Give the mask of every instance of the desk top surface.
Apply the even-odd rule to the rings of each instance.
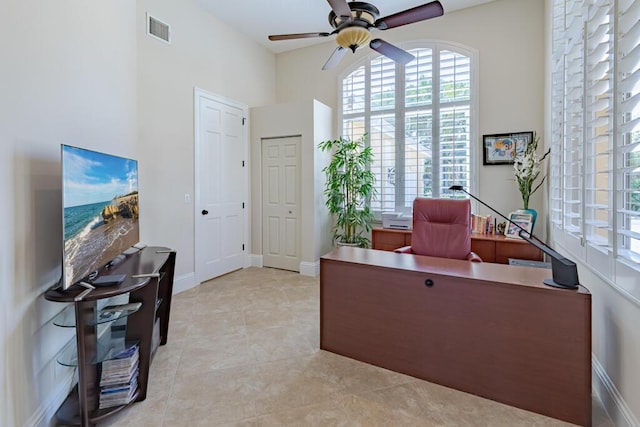
[[[558,292],[564,292],[590,295],[589,291],[583,285],[576,290],[568,290],[551,287],[543,284],[543,280],[551,277],[551,270],[546,268],[540,268],[491,263],[479,263],[460,260],[399,253],[370,249],[366,249],[351,247],[340,247],[321,257],[321,261],[333,261],[367,265],[373,267],[389,268],[458,277],[467,279],[523,286]]]

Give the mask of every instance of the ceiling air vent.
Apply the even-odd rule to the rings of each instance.
[[[147,34],[158,39],[167,43],[170,43],[170,26],[158,19],[148,14],[147,15]]]

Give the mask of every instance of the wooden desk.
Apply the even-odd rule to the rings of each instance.
[[[508,264],[508,258],[521,259],[539,261],[543,261],[543,253],[525,241],[520,239],[507,238],[503,235],[487,235],[472,234],[471,250],[481,257],[484,262],[490,262]],[[411,230],[399,230],[374,227],[372,230],[372,248],[381,250],[392,251],[397,248],[411,245]]]
[[[548,287],[541,282],[551,274],[548,269],[454,260],[347,247],[341,247],[322,257],[320,268],[320,347],[325,350],[507,404],[584,426],[591,426],[591,296],[587,289],[565,290]]]

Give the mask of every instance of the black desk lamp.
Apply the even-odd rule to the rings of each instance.
[[[551,258],[552,270],[552,277],[543,281],[546,285],[564,289],[577,289],[580,283],[579,282],[576,264],[572,261],[566,258],[551,248],[537,237],[527,231],[519,225],[508,218],[504,215],[475,196],[465,190],[463,186],[457,185],[451,185],[448,190],[455,191],[461,191],[465,193],[482,204],[519,229],[519,236],[526,241],[546,254]]]

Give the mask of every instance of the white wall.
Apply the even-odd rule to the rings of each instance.
[[[314,259],[317,260],[323,255],[331,250],[333,246],[331,227],[333,226],[332,219],[326,204],[326,197],[324,193],[326,181],[326,177],[322,170],[331,162],[331,153],[322,151],[318,149],[318,144],[323,141],[329,140],[333,137],[334,131],[332,126],[335,114],[334,110],[314,99],[314,116],[313,120],[314,126],[314,181],[313,185],[315,222],[314,227],[316,238],[314,249]]]
[[[503,212],[509,212],[522,206],[521,198],[510,166],[482,166],[482,156],[480,136],[484,134],[535,130],[542,134],[543,127],[544,73],[544,0],[499,0],[476,7],[449,13],[445,12],[443,17],[385,31],[376,31],[375,36],[396,44],[417,40],[445,40],[462,44],[479,51],[479,137],[477,141],[480,197]],[[338,111],[338,75],[355,62],[372,52],[368,47],[362,48],[353,55],[349,53],[337,67],[329,71],[321,71],[322,66],[336,46],[333,37],[330,42],[277,55],[277,102],[289,102],[297,100],[315,98]],[[530,207],[538,210],[541,217],[545,216],[541,194],[536,193],[532,198]],[[479,212],[487,214],[482,207]]]
[[[135,4],[128,0],[113,0],[106,2],[87,2],[79,0],[62,0],[51,2],[26,0],[3,4],[0,23],[0,198],[4,201],[0,221],[0,304],[2,339],[0,354],[2,360],[0,406],[0,426],[11,427],[46,423],[69,390],[72,370],[56,364],[55,355],[73,335],[70,331],[52,325],[51,318],[65,306],[43,300],[42,293],[59,279],[62,244],[60,143],[70,144],[129,157],[136,157],[136,65]]]
[[[321,170],[328,161],[328,156],[317,148],[320,142],[331,137],[333,112],[330,108],[315,100],[306,100],[251,109],[251,186],[252,190],[251,207],[251,250],[254,259],[261,259],[262,251],[262,210],[261,177],[262,139],[287,136],[301,136],[301,237],[301,274],[312,275],[319,275],[319,257],[331,248],[330,216],[324,204],[322,193],[324,185],[324,178]]]
[[[251,41],[210,14],[204,12],[195,1],[157,0],[138,0],[137,5],[138,65],[138,100],[140,171],[141,237],[143,243],[167,246],[177,250],[176,271],[176,288],[189,287],[194,280],[194,203],[185,204],[185,194],[189,194],[194,201],[194,108],[193,93],[196,86],[206,91],[249,106],[275,103],[275,56],[257,43]],[[147,12],[171,26],[171,44],[165,44],[146,35],[145,16]]]

